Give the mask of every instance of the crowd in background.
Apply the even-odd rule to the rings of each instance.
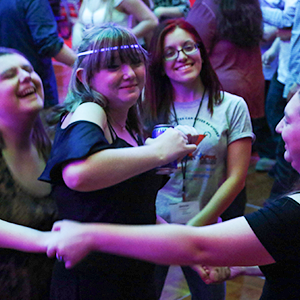
[[[0,110],[1,187],[0,194],[0,216],[2,220],[44,231],[49,230],[56,220],[68,219],[83,222],[98,222],[134,225],[177,223],[197,227],[209,225],[243,216],[247,200],[245,182],[252,152],[259,155],[256,172],[267,172],[275,181],[266,203],[273,205],[275,199],[291,190],[300,177],[298,171],[287,157],[282,124],[286,106],[300,87],[300,0],[110,0],[78,0],[78,15],[72,27],[72,47],[68,47],[57,28],[57,16],[62,13],[60,1],[50,0],[0,0],[0,93],[3,104]],[[134,258],[122,258],[109,254],[91,254],[71,271],[59,259],[54,261],[41,254],[29,254],[1,248],[0,275],[0,299],[79,299],[89,299],[94,296],[100,299],[155,299],[160,297],[169,267],[136,260],[138,255],[129,254]],[[182,270],[190,289],[193,300],[224,300],[226,296],[225,283],[207,285],[201,275],[192,268],[184,266]],[[73,68],[67,98],[59,99],[52,58]],[[259,230],[263,220],[252,216],[246,220],[272,257],[262,251],[262,263],[279,261],[281,256],[273,253],[273,245],[265,244]],[[46,110],[47,121],[57,126],[54,141],[49,139],[44,128],[46,123],[38,114]],[[177,160],[178,167],[169,174],[156,175],[157,167]],[[151,139],[152,129],[159,124],[173,125],[160,138]],[[272,297],[272,282],[264,297]],[[45,247],[38,246],[38,252],[45,252]],[[295,98],[288,107],[296,106]]]

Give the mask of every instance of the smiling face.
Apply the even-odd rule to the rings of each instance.
[[[166,74],[169,78],[173,86],[178,84],[183,85],[189,84],[195,82],[200,79],[199,75],[201,71],[202,67],[202,60],[200,51],[198,49],[192,53],[187,56],[183,51],[179,51],[177,59],[171,60],[165,60],[164,65],[164,70]],[[164,53],[168,52],[170,48],[172,49],[181,50],[188,45],[196,43],[192,35],[188,32],[182,29],[177,27],[175,30],[169,33],[165,36],[164,45]]]
[[[110,110],[128,108],[128,109],[136,103],[141,93],[145,83],[145,76],[146,72],[144,63],[142,61],[132,62],[121,62],[121,61],[116,54],[113,64],[106,67],[95,74],[91,81],[91,84],[94,90],[95,90],[104,96],[108,101],[108,107]]]
[[[43,91],[42,82],[39,76],[34,72],[33,68],[26,58],[18,54],[9,54],[0,56],[0,114],[1,118],[6,118],[13,114],[15,115],[19,113],[30,113],[42,110],[44,96]]]
[[[282,138],[285,143],[285,147],[286,151],[285,150],[284,156],[285,160],[291,163],[292,167],[300,173],[300,95],[298,91],[288,103],[285,109],[285,115],[283,119],[279,122],[276,128],[276,131],[281,134]]]

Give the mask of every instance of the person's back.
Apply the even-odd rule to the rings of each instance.
[[[219,27],[218,23],[221,19],[218,17],[220,1],[210,0],[197,0],[194,4],[188,15],[186,20],[196,28],[204,43],[208,52],[211,63],[218,76],[221,83],[225,91],[238,95],[244,98],[248,105],[250,113],[252,119],[260,118],[264,116],[264,77],[262,71],[261,55],[258,43],[252,46],[237,45],[224,36],[220,36]],[[234,30],[238,31],[240,29],[235,26]],[[261,32],[257,32],[258,37]]]

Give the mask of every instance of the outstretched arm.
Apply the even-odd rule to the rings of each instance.
[[[77,263],[91,251],[98,251],[135,258],[161,264],[191,265],[202,264],[215,266],[258,265],[269,264],[275,261],[259,241],[243,216],[242,217],[222,223],[203,227],[194,227],[174,224],[168,225],[131,226],[103,224],[82,224],[70,221],[63,221],[57,222],[54,226],[54,230],[62,230],[58,240],[49,245],[47,252],[48,256],[58,255],[63,257],[67,268],[74,266]]]
[[[46,246],[50,240],[51,237],[53,237],[53,232],[42,232],[34,229],[0,220],[0,248],[8,248],[28,252],[46,252],[47,247]]]

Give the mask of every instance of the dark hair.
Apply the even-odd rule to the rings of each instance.
[[[117,50],[121,62],[135,63],[142,62],[147,66],[148,57],[146,51],[139,45],[137,39],[129,29],[110,23],[87,30],[78,49],[78,58],[74,65],[70,81],[69,90],[66,99],[62,105],[58,105],[55,109],[60,114],[68,112],[73,112],[81,104],[87,102],[94,102],[100,105],[106,112],[109,115],[108,99],[93,89],[90,84],[92,79],[97,72],[114,64],[115,56],[114,54]],[[127,121],[126,122],[128,126],[140,134],[141,126],[137,109],[142,99],[138,99],[137,104],[133,106],[129,109]],[[77,77],[76,70],[81,67],[83,70],[82,82]],[[53,121],[57,122],[60,118],[57,118]]]
[[[263,35],[263,20],[259,0],[218,0],[219,4],[219,11],[217,16],[218,24],[218,31],[221,39],[227,40],[240,47],[249,47],[258,46],[262,39]]]
[[[181,28],[191,34],[197,44],[201,54],[202,62],[202,69],[199,75],[209,95],[208,109],[212,115],[214,105],[222,102],[222,98],[220,92],[222,88],[218,78],[210,63],[206,49],[199,35],[193,26],[184,20],[182,19],[171,19],[160,23],[154,32],[150,45],[149,52],[151,56],[151,62],[149,68],[149,75],[147,78],[145,92],[145,99],[143,102],[143,108],[142,110],[145,129],[148,133],[152,131],[153,126],[160,123],[169,123],[169,119],[171,112],[171,107],[174,100],[174,94],[172,85],[169,78],[164,72],[164,60],[163,56],[164,46],[164,42],[166,35],[172,32],[177,28]]]
[[[33,126],[32,133],[32,137],[33,143],[35,146],[39,154],[43,157],[45,161],[47,160],[50,153],[51,147],[51,142],[48,135],[45,130],[43,124],[39,115],[38,115]],[[26,56],[17,50],[12,48],[0,47],[0,57],[7,55],[15,55],[15,54],[19,55],[23,57],[27,60],[29,61]],[[3,149],[5,146],[5,144],[2,136],[0,132],[0,149]]]

